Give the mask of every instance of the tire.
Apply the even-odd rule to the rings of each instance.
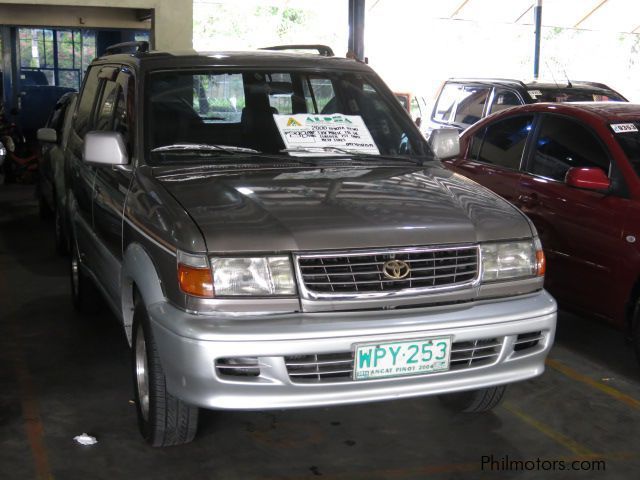
[[[465,413],[477,413],[489,411],[501,403],[507,388],[506,384],[499,386],[475,390],[438,396],[442,403],[448,408],[455,411]]]
[[[154,447],[163,447],[183,444],[191,442],[197,434],[199,409],[187,404],[170,394],[166,388],[166,380],[151,330],[147,313],[142,304],[136,304],[134,312],[132,348],[132,369],[134,384],[134,395],[140,432],[147,443]]]
[[[61,213],[60,208],[56,208],[53,214],[54,218],[54,230],[55,246],[56,250],[59,255],[64,256],[68,255],[69,251],[69,243],[64,231],[63,221]]]
[[[69,260],[70,270],[71,293],[73,306],[78,312],[87,314],[90,313],[97,313],[100,309],[102,305],[102,300],[99,292],[97,288],[90,278],[83,272],[81,267],[77,248],[74,245],[71,250],[70,261]]]

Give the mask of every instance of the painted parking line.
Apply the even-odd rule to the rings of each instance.
[[[611,386],[591,378],[576,371],[558,360],[547,358],[546,365],[572,379],[587,385],[604,393],[632,408],[640,411],[640,401],[629,395],[622,392]]]
[[[550,438],[573,453],[579,456],[593,456],[594,452],[567,436],[561,433],[556,431],[549,426],[528,415],[509,402],[504,402],[504,408],[524,422],[546,436]]]

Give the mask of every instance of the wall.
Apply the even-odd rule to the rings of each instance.
[[[34,0],[27,1],[10,0],[0,0],[0,24],[8,25],[61,26],[83,28],[124,28],[149,29],[151,23],[139,20],[141,11],[153,9],[154,48],[160,50],[187,50],[192,48],[193,14],[192,0]]]

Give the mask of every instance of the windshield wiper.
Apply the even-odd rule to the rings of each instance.
[[[313,157],[313,154],[334,154],[340,156],[348,156],[355,157],[359,159],[365,158],[398,161],[402,161],[422,165],[424,158],[407,158],[400,155],[396,156],[392,155],[385,155],[363,152],[359,150],[351,149],[347,149],[340,147],[326,146],[324,147],[297,147],[280,150],[281,153],[291,153],[306,154],[302,156]]]
[[[249,148],[216,144],[206,144],[184,143],[178,143],[174,144],[157,147],[151,150],[152,153],[171,152],[221,152],[227,154],[245,153],[246,154],[256,154],[261,153],[256,150]]]

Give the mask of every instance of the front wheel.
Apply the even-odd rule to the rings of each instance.
[[[508,387],[504,385],[457,393],[441,395],[439,398],[446,407],[457,412],[470,413],[476,413],[489,411],[501,403],[507,388]]]
[[[132,362],[132,368],[134,380],[134,392],[139,428],[143,437],[151,446],[160,447],[184,444],[193,440],[197,431],[199,409],[183,402],[169,393],[166,388],[166,380],[149,323],[148,315],[142,305],[136,305],[134,316],[132,345],[133,349]]]

